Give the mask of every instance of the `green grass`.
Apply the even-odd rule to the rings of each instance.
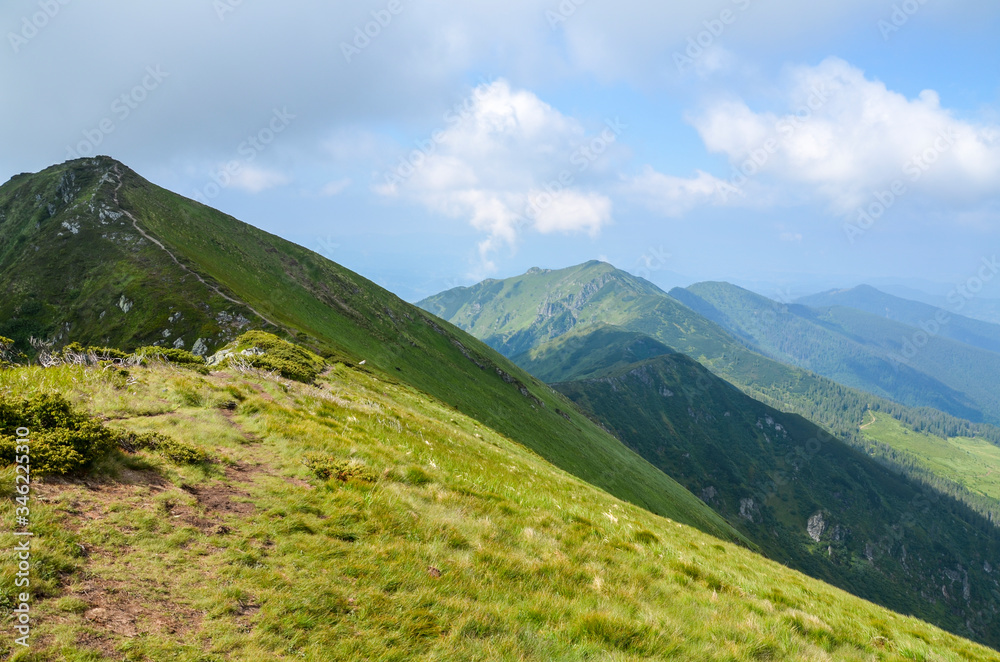
[[[35,174],[16,177],[0,188],[0,285],[6,294],[0,301],[0,335],[15,339],[26,349],[29,335],[54,339],[57,348],[70,342],[127,349],[156,343],[164,347],[183,340],[185,350],[193,350],[199,338],[208,351],[217,350],[252,328],[275,332],[323,356],[416,388],[520,442],[563,469],[623,499],[732,540],[740,536],[703,503],[579,413],[566,400],[469,335],[407,303],[364,278],[308,250],[148,182],[112,158],[100,157],[67,162]],[[165,251],[140,234],[124,211],[137,218],[143,233],[163,244]],[[181,391],[192,407],[199,403],[196,391]],[[264,369],[289,367],[288,357],[272,356],[280,361]],[[314,379],[314,368],[296,378]]]
[[[966,437],[942,437],[914,431],[905,427],[892,417],[881,413],[873,413],[874,423],[863,428],[863,433],[866,437],[906,454],[922,467],[936,475],[958,484],[972,492],[992,499],[1000,505],[1000,447],[982,439]]]
[[[913,476],[902,476],[800,417],[780,412],[752,399],[682,354],[670,354],[610,369],[586,379],[560,383],[554,386],[644,457],[706,501],[771,558],[897,611],[914,614],[958,633],[997,645],[996,622],[990,615],[1000,598],[1000,582],[990,568],[1000,556],[1000,533],[986,516],[963,506]],[[817,542],[807,532],[808,521],[819,512],[825,524]],[[593,344],[585,338],[575,337],[582,346]]]
[[[118,428],[165,434],[203,450],[212,461],[195,465],[173,463],[154,452],[116,455],[86,481],[52,481],[37,486],[31,515],[36,548],[33,650],[29,653],[12,651],[10,638],[0,638],[0,649],[16,660],[595,660],[999,660],[1000,655],[916,620],[887,611],[732,545],[613,497],[553,466],[518,443],[418,391],[340,365],[312,386],[255,373],[217,372],[205,376],[167,364],[134,369],[137,382],[124,386],[96,367],[0,370],[0,391],[24,394],[58,391]],[[307,464],[317,454],[367,470],[365,480],[320,479]],[[12,518],[10,469],[0,470],[0,522]],[[10,567],[0,565],[0,606],[9,618]],[[0,546],[11,547],[11,535],[0,532]]]

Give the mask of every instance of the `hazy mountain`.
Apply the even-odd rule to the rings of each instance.
[[[921,308],[921,304],[896,305],[894,315],[878,315],[842,306],[814,308],[799,304],[784,305],[727,283],[700,283],[681,290],[672,290],[671,295],[730,331],[750,346],[771,357],[819,373],[842,384],[913,406],[932,407],[972,421],[1000,422],[1000,397],[995,388],[996,375],[1000,373],[1000,354],[950,339],[952,334],[972,336],[982,345],[1000,340],[990,325],[972,320],[948,318],[946,312]],[[924,313],[931,316],[911,327],[894,318],[919,319]],[[861,290],[854,298],[877,299],[869,291]]]
[[[964,308],[965,300],[961,295],[953,299],[952,306],[944,308],[887,294],[872,287],[863,285],[851,289],[835,290],[800,298],[795,302],[815,308],[842,306],[867,312],[922,329],[930,333],[995,352],[1000,351],[1000,325],[966,317],[955,312],[959,306]]]
[[[525,366],[535,360],[530,351],[577,328],[606,323],[634,333],[643,334],[693,358],[754,397],[780,409],[794,411],[842,435],[854,435],[865,419],[865,412],[878,398],[802,368],[787,364],[754,350],[748,337],[738,338],[705,315],[712,311],[684,290],[675,290],[685,304],[643,280],[600,262],[592,262],[560,270],[534,269],[523,275],[502,280],[488,280],[470,287],[455,288],[421,301],[418,305],[464,329]],[[951,429],[966,425],[943,414],[928,413],[920,417]]]

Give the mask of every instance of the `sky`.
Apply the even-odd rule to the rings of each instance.
[[[155,183],[322,253],[411,301],[456,286],[599,258],[665,287],[703,280],[728,280],[780,300],[868,281],[939,290],[980,278],[983,296],[1000,296],[1000,280],[989,267],[1000,246],[1000,7],[994,0],[717,0],[658,2],[633,0],[367,1],[174,0],[167,2],[52,0],[5,0],[0,7],[0,181],[77,157],[107,153]]]

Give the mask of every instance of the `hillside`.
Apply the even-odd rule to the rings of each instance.
[[[963,309],[968,305],[960,295],[950,303],[950,310],[888,294],[870,286],[863,285],[854,288],[830,291],[797,299],[796,303],[815,308],[842,306],[870,313],[914,327],[926,326],[941,336],[990,351],[1000,352],[1000,326],[959,314],[956,310]],[[933,324],[940,319],[945,323]]]
[[[581,265],[560,270],[532,269],[520,276],[502,280],[487,280],[471,287],[459,287],[421,301],[417,305],[471,333],[508,357],[518,356],[546,341],[559,337],[579,325],[610,324],[633,330],[637,322],[664,320],[668,326],[656,335],[657,339],[685,353],[701,351],[709,355],[721,353],[731,341],[721,330],[667,296],[653,284],[618,270],[606,263],[592,261]]]
[[[608,324],[592,324],[576,328],[548,342],[543,343],[523,354],[514,357],[513,361],[537,377],[550,384],[584,378],[645,359],[675,353],[672,349],[644,334],[628,331]]]
[[[17,660],[392,660],[519,660],[670,659],[697,660],[995,661],[1000,655],[924,623],[878,607],[735,546],[621,501],[551,466],[519,444],[411,388],[338,364],[313,387],[252,372],[216,371],[207,375],[156,363],[130,369],[129,379],[97,366],[0,370],[0,398],[59,392],[119,429],[167,434],[206,453],[205,461],[182,464],[154,452],[117,453],[84,478],[36,483],[32,508],[37,582],[34,588],[32,651]],[[316,458],[351,468],[355,479],[320,478]],[[5,563],[0,574],[3,613],[9,614],[13,569]],[[0,516],[10,522],[15,503],[3,498]],[[12,469],[3,469],[3,486],[13,485]],[[11,638],[3,637],[0,657],[12,650]],[[0,543],[9,549],[14,540],[5,529]]]
[[[677,291],[694,309],[644,281],[599,261],[559,270],[532,270],[520,276],[452,289],[419,302],[419,306],[452,322],[533,371],[544,365],[532,351],[576,328],[585,330],[592,325],[608,324],[649,337],[696,360],[758,400],[782,410],[800,414],[845,438],[859,440],[857,431],[870,407],[887,412],[910,425],[949,435],[980,434],[1000,444],[1000,430],[955,417],[935,409],[910,407],[843,385],[808,370],[786,364],[751,349],[748,338],[739,339],[698,310],[698,301],[685,290]]]
[[[833,379],[839,383],[914,407],[931,407],[968,420],[996,424],[1000,421],[1000,396],[995,389],[995,378],[1000,372],[1000,354],[955,341],[943,334],[932,334],[886,317],[841,306],[816,309],[797,304],[786,306],[728,283],[700,283],[683,290],[673,290],[671,295],[719,324],[762,353]],[[933,322],[940,328],[950,327]]]
[[[916,480],[899,475],[798,416],[783,413],[753,400],[682,354],[668,354],[554,385],[632,448],[694,492],[775,560],[898,611],[914,614],[960,633],[968,625],[992,643],[1000,591],[1000,582],[987,570],[1000,552],[1000,532],[984,517]]]
[[[871,413],[869,422],[861,427],[865,439],[891,449],[895,464],[908,463],[922,473],[925,481],[941,480],[940,491],[953,490],[957,493],[965,493],[962,500],[979,501],[981,512],[988,513],[993,521],[1000,522],[1000,447],[982,438],[958,436],[949,437],[911,430],[890,416],[880,413]]]
[[[575,410],[566,400],[469,335],[430,316],[356,274],[312,252],[152,184],[113,159],[102,157],[69,162],[33,175],[19,175],[0,187],[0,286],[11,294],[0,301],[0,334],[12,335],[26,351],[28,335],[53,339],[57,347],[70,341],[129,349],[155,343],[212,352],[249,327],[276,330],[330,358],[354,364],[423,391],[521,443],[554,464],[620,498],[726,538],[737,535],[703,503]]]

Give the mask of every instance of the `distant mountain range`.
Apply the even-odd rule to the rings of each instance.
[[[705,603],[737,601],[741,622],[771,610],[808,609],[774,585],[761,604],[750,586],[725,584],[712,572],[761,565],[718,545],[708,559],[701,544],[673,545],[684,524],[765,555],[865,598],[1000,647],[1000,535],[987,504],[968,504],[862,441],[858,427],[875,411],[908,425],[986,437],[999,431],[938,412],[906,407],[784,361],[831,367],[855,350],[871,369],[901,323],[840,305],[775,313],[832,358],[824,363],[778,333],[761,333],[748,320],[774,303],[730,286],[695,286],[671,296],[650,283],[597,261],[558,271],[535,269],[520,277],[444,292],[413,307],[337,263],[154,185],[113,159],[99,156],[15,177],[0,188],[0,332],[28,354],[76,342],[128,350],[147,344],[211,353],[247,329],[265,329],[320,353],[333,367],[322,377],[328,389],[281,385],[281,405],[262,396],[237,414],[246,425],[267,419],[261,430],[295,467],[299,430],[309,430],[309,445],[338,451],[365,444],[367,461],[391,464],[367,480],[388,486],[360,486],[333,478],[296,508],[274,507],[274,520],[294,519],[287,543],[248,559],[243,567],[286,577],[266,564],[288,552],[293,539],[310,564],[327,564],[346,587],[367,586],[363,606],[345,595],[309,625],[364,613],[390,620],[399,596],[414,597],[405,637],[445,636],[445,627],[427,626],[429,608],[470,598],[465,584],[448,583],[460,573],[479,588],[478,600],[495,604],[480,579],[525,587],[557,585],[545,604],[520,611],[522,629],[558,622],[558,601],[586,589],[597,607],[626,589],[603,584],[607,563],[630,567],[629,582],[644,586],[666,567],[681,568],[661,598],[683,600],[693,582],[711,588]],[[936,350],[984,362],[991,351],[942,336],[899,371],[911,394],[989,419],[992,402],[981,389],[948,392]],[[802,613],[782,616],[790,633],[812,632],[816,656],[871,655],[890,645],[895,626],[874,630],[860,649],[830,628],[804,624]],[[578,627],[579,634],[629,654],[656,655],[657,649],[633,646],[644,634],[627,626],[643,609],[638,603],[628,617],[595,616]],[[590,486],[672,521],[620,535],[604,536],[594,517],[627,528],[623,512]],[[405,541],[429,541],[408,573],[436,580],[432,586],[383,573],[382,557]],[[227,418],[205,403],[236,395],[212,383],[216,375],[191,373],[187,403],[208,420]],[[171,393],[183,379],[139,368],[157,385],[145,398]],[[333,503],[340,515],[306,525],[301,518]],[[446,466],[422,454],[435,446],[456,450]],[[561,470],[558,491],[541,484],[548,463]],[[782,647],[750,646],[753,659],[773,658]],[[489,624],[448,635],[479,638]],[[600,513],[582,516],[582,501],[602,504]],[[507,439],[522,447],[514,467]],[[355,458],[327,457],[330,469]],[[351,428],[363,408],[364,431]],[[65,389],[87,388],[67,377]],[[452,559],[444,574],[436,558]],[[241,399],[258,391],[246,384]]]
[[[891,295],[866,285],[862,285],[851,289],[830,291],[797,299],[796,303],[815,308],[826,308],[837,306],[853,308],[924,330],[931,335],[943,337],[994,352],[1000,352],[1000,325],[990,323],[964,316],[957,312],[958,307],[964,308],[968,300],[961,296],[956,297],[948,308],[942,308],[918,301],[914,301]]]
[[[973,421],[1000,424],[1000,392],[994,387],[1000,370],[1000,355],[992,349],[1000,345],[1000,327],[950,314],[945,311],[881,294],[870,288],[858,288],[847,293],[823,295],[807,299],[812,303],[827,302],[822,308],[798,304],[784,305],[727,283],[702,283],[671,291],[670,295],[723,327],[752,349],[778,360],[814,371],[839,383],[912,406],[931,407]]]
[[[772,557],[877,602],[932,618],[942,618],[951,607],[923,592],[918,599],[892,590],[910,576],[951,595],[937,575],[943,567],[973,568],[968,559],[998,542],[998,531],[990,519],[1000,512],[997,501],[980,502],[982,516],[913,475],[902,477],[885,452],[879,463],[807,421],[752,399],[750,395],[833,422],[857,411],[856,433],[869,406],[920,419],[922,414],[785,363],[792,356],[776,338],[786,338],[791,348],[812,347],[846,356],[860,325],[843,330],[856,314],[882,324],[882,318],[840,307],[830,322],[803,305],[784,307],[739,288],[724,284],[704,284],[666,294],[654,286],[603,263],[593,262],[561,270],[533,269],[521,276],[450,290],[419,304],[471,332],[559,390],[639,453],[700,496]],[[921,503],[921,528],[908,528],[905,543],[885,538],[884,532],[897,530],[893,514],[908,510]],[[942,540],[974,530],[976,541],[950,553],[953,566],[932,551]],[[904,377],[914,384],[937,383],[904,365]],[[773,352],[757,345],[755,334],[773,340]],[[985,606],[996,599],[992,591],[981,596]],[[896,371],[885,362],[871,370]],[[973,571],[990,584],[990,573]],[[747,393],[742,393],[719,377],[727,378]]]

